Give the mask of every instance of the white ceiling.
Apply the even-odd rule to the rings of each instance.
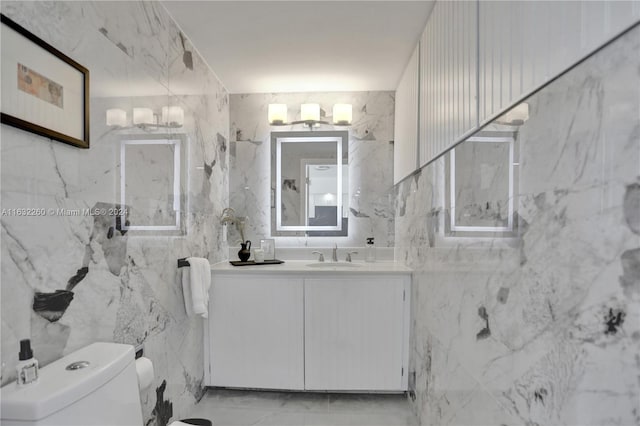
[[[162,1],[167,9],[229,91],[235,93],[395,90],[404,68],[421,34],[434,1],[184,1]]]

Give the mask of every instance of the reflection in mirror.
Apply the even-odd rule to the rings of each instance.
[[[167,234],[182,234],[184,229],[182,198],[183,192],[181,186],[186,180],[183,176],[185,169],[182,163],[185,157],[181,152],[184,145],[183,135],[172,135],[131,136],[121,141],[120,158],[120,203],[127,206],[129,224],[123,226],[123,230],[138,231],[152,231]]]
[[[326,132],[271,132],[272,166],[272,187],[274,198],[272,213],[272,235],[282,236],[288,235],[329,236],[348,236],[348,132],[328,131]]]
[[[445,198],[448,214],[445,223],[445,230],[448,236],[505,237],[513,236],[516,229],[516,220],[515,207],[518,184],[518,173],[517,132],[510,129],[485,129],[470,137],[450,151],[446,160],[446,181]]]

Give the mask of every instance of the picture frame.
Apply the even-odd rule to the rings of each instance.
[[[89,70],[30,32],[3,14],[0,14],[1,24],[2,61],[1,62],[0,79],[2,98],[0,116],[0,122],[24,130],[87,150],[90,146],[89,85]]]

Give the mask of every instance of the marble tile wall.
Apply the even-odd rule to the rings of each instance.
[[[82,150],[4,125],[1,129],[2,209],[34,208],[75,210],[92,207],[109,208],[118,202],[119,149],[121,139],[169,133],[182,136],[186,142],[182,152],[186,156],[185,235],[176,236],[113,231],[114,216],[54,213],[34,218],[3,213],[1,253],[2,279],[2,338],[3,384],[14,380],[19,338],[32,337],[35,355],[43,365],[94,341],[144,344],[146,356],[154,362],[156,376],[152,387],[141,392],[145,424],[165,425],[171,420],[187,417],[203,393],[202,319],[186,317],[176,260],[189,255],[207,257],[212,263],[226,258],[228,249],[214,221],[228,204],[228,168],[229,112],[227,92],[159,2],[2,2],[1,12],[88,68],[91,74],[91,149]],[[168,131],[108,128],[105,123],[106,108],[125,108],[130,121],[134,105],[160,109],[161,105],[180,105],[185,111],[184,127]],[[140,161],[140,177],[153,160]],[[50,304],[53,297],[67,308]]]
[[[415,269],[413,289],[411,370],[416,372],[413,406],[422,424],[457,425],[499,424],[560,425],[640,424],[640,235],[640,26],[629,32],[529,98],[530,118],[519,128],[519,183],[517,190],[518,238],[452,238],[444,236],[444,157],[437,160],[396,187],[396,258]]]
[[[253,241],[271,237],[271,227],[270,170],[271,166],[270,131],[304,131],[303,125],[270,127],[267,120],[268,104],[273,103],[284,103],[288,105],[290,122],[299,119],[299,106],[303,103],[319,103],[330,117],[334,103],[351,103],[353,107],[353,125],[349,127],[349,188],[350,196],[349,237],[276,237],[276,247],[330,247],[336,241],[340,247],[363,247],[367,237],[374,236],[377,247],[394,247],[393,182],[393,130],[394,92],[347,92],[339,93],[234,94],[230,96],[231,146],[230,163],[230,204],[240,216],[247,217],[245,237]],[[238,233],[230,226],[229,243],[233,244],[240,238]],[[321,130],[344,130],[344,127],[324,126]]]

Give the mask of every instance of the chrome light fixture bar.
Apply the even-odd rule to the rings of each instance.
[[[112,127],[121,129],[134,128],[146,129],[149,128],[181,128],[184,124],[184,110],[179,106],[162,106],[161,115],[155,114],[151,108],[137,107],[133,108],[132,126],[127,126],[127,111],[117,108],[106,110],[106,125]]]
[[[269,104],[268,111],[268,116],[269,124],[273,126],[279,126],[303,124],[311,130],[321,124],[331,124],[339,126],[347,126],[351,125],[352,119],[352,108],[351,104],[335,104],[333,107],[333,122],[329,123],[328,121],[320,120],[320,105],[315,103],[310,103],[306,104],[301,104],[300,112],[301,120],[287,122],[287,104]]]

